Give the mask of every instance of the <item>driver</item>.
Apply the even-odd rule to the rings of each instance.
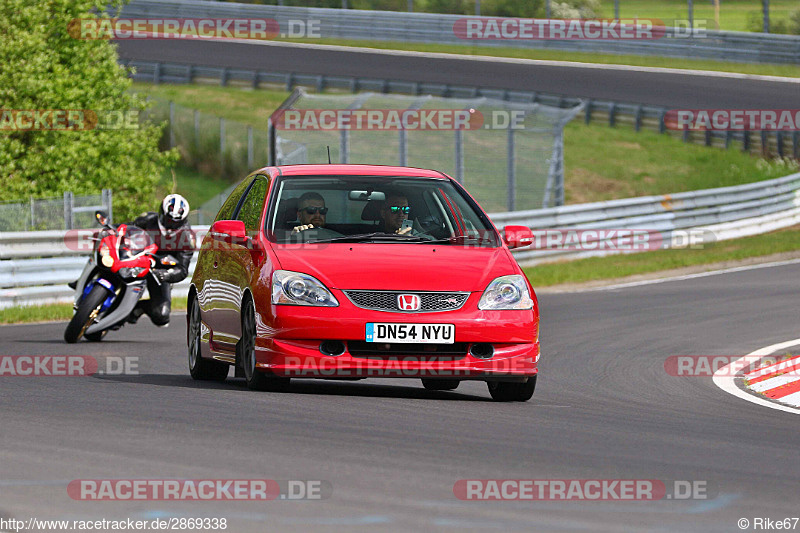
[[[294,227],[291,233],[296,233],[313,228],[321,228],[325,227],[328,209],[325,205],[325,199],[318,193],[311,191],[305,193],[299,197],[298,201],[297,218],[300,222],[300,225]]]
[[[179,282],[187,277],[190,263],[195,247],[192,229],[188,223],[189,203],[184,197],[178,194],[169,194],[161,202],[158,213],[149,212],[135,219],[132,224],[148,232],[153,241],[158,247],[155,257],[156,262],[151,272],[152,276],[147,276],[147,284],[150,300],[140,300],[127,320],[134,324],[142,314],[147,314],[155,325],[162,327],[168,326],[171,309],[171,285]]]

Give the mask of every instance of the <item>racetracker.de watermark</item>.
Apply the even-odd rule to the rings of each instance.
[[[797,360],[792,356],[777,357],[773,356],[758,358],[742,355],[674,355],[666,358],[664,362],[664,370],[669,376],[684,377],[703,377],[722,376],[737,377],[746,372],[755,372],[763,368],[777,365],[773,370],[787,376],[800,375],[800,367],[798,367]]]
[[[64,109],[28,110],[16,109],[0,109],[0,132],[33,131],[77,131],[100,130],[132,130],[139,129],[139,110],[86,110]]]
[[[586,229],[568,228],[564,229],[553,228],[549,229],[531,229],[531,235],[521,237],[520,242],[524,245],[529,245],[531,249],[542,250],[603,251],[636,252],[658,250],[666,248],[678,248],[701,249],[716,241],[713,232],[701,229],[675,230],[668,232],[644,229]]]
[[[369,131],[397,131],[401,130],[442,131],[491,129],[495,130],[524,129],[525,112],[520,110],[495,110],[485,113],[474,108],[464,109],[318,109],[279,110],[271,116],[272,123],[278,130],[301,131],[329,131],[346,130]]]
[[[539,250],[603,251],[638,252],[668,248],[677,249],[702,249],[716,242],[716,236],[712,231],[701,229],[673,230],[668,232],[644,229],[599,229],[551,228],[525,230],[523,234],[511,233],[506,238],[518,239],[523,246]],[[213,233],[207,238],[208,230],[185,230],[164,235],[158,230],[138,232],[131,238],[142,239],[142,249],[148,242],[157,242],[162,250],[171,251],[231,250],[244,248],[255,249],[258,245],[258,232],[250,232],[245,239],[235,240],[227,236]],[[71,251],[87,253],[93,252],[99,229],[77,229],[67,231],[64,236],[64,246]],[[328,247],[330,243],[293,243],[289,245],[317,249]],[[459,245],[463,246],[480,246],[489,235],[482,235],[474,242],[468,241]]]
[[[461,479],[454,484],[453,493],[458,499],[472,501],[516,501],[520,500],[539,501],[639,501],[710,499],[707,480],[684,480],[664,481],[656,479]]]
[[[94,501],[259,501],[284,500],[320,500],[330,498],[333,490],[331,482],[323,480],[226,479],[78,479],[70,482],[67,487],[68,496],[73,500]]]
[[[117,356],[109,356],[99,360],[91,356],[65,355],[0,355],[0,377],[80,377],[102,375],[139,375],[139,358],[134,356],[121,357]]]
[[[713,21],[698,19],[691,21],[683,19],[676,19],[666,22],[660,19],[540,19],[489,17],[466,17],[457,20],[453,26],[453,35],[464,40],[655,40],[668,36],[673,39],[690,38],[705,38],[707,28],[714,25]]]
[[[526,18],[470,17],[458,19],[453,26],[453,32],[459,39],[468,40],[651,40],[663,38],[666,33],[663,21],[656,19],[594,19],[590,20],[576,19],[532,19]]]
[[[321,21],[310,19],[292,19],[285,21],[282,26],[277,20],[268,18],[82,18],[71,19],[67,27],[69,35],[75,39],[90,40],[105,39],[132,40],[147,39],[232,39],[271,40],[277,38],[321,38]]]
[[[800,109],[674,109],[667,111],[664,117],[665,127],[671,130],[685,131],[800,131]]]
[[[333,356],[322,357],[318,356],[286,356],[278,366],[274,366],[272,370],[275,374],[285,377],[306,378],[358,377],[389,378],[466,378],[487,372],[499,376],[508,376],[521,377],[529,375],[531,367],[538,361],[538,356],[504,358],[500,357],[480,361],[480,369],[462,366],[451,366],[452,361],[442,360],[433,353],[429,356],[383,356],[379,359],[363,359],[350,357],[343,359]],[[383,343],[375,343],[377,351]]]

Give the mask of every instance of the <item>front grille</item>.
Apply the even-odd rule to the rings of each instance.
[[[391,291],[361,291],[349,290],[344,292],[354,305],[365,309],[408,313],[439,312],[460,309],[469,297],[469,293],[459,292],[435,292]],[[400,310],[397,296],[402,294],[412,294],[420,297],[421,303],[419,310],[410,311]]]
[[[468,343],[438,344],[406,343],[388,343],[357,341],[348,341],[348,349],[351,356],[360,358],[385,359],[398,358],[401,362],[410,360],[422,362],[452,360],[464,358],[467,352]]]

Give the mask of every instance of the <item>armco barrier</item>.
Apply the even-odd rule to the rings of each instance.
[[[470,17],[442,14],[274,6],[193,0],[134,0],[122,9],[123,18],[268,18],[278,21],[282,34],[288,34],[289,21],[301,21],[307,29],[309,21],[313,21],[314,35],[322,38],[423,43],[495,46],[660,56],[695,59],[702,58],[728,61],[795,64],[800,62],[800,36],[705,30],[692,34],[686,29],[667,27],[662,38],[650,40],[548,40],[520,39],[467,41],[458,37],[454,31],[456,21]]]
[[[521,225],[536,229],[554,228],[565,229],[635,229],[659,232],[668,245],[678,239],[682,239],[688,230],[705,231],[715,240],[723,240],[762,233],[797,224],[800,205],[800,172],[785,177],[743,185],[658,196],[641,197],[586,204],[570,205],[538,210],[489,214],[497,228],[507,225]],[[612,248],[599,246],[593,250],[545,249],[522,248],[515,252],[516,259],[522,266],[557,260],[571,259],[615,253]]]
[[[635,229],[659,232],[668,246],[675,244],[684,231],[690,230],[710,232],[715,240],[723,240],[768,232],[800,223],[800,172],[785,177],[743,185],[658,196],[641,197],[586,204],[570,205],[547,209],[489,214],[497,228],[509,225],[521,225],[535,229]],[[70,301],[73,294],[66,283],[78,277],[87,259],[87,253],[76,251],[76,246],[65,243],[65,231],[0,233],[0,307]],[[556,250],[521,248],[513,252],[520,265],[531,265],[544,262],[616,253],[612,249],[600,247],[592,250]],[[176,285],[174,295],[186,295],[189,283],[188,279]],[[203,234],[209,229],[206,225],[194,229]],[[196,254],[190,269],[194,270]]]

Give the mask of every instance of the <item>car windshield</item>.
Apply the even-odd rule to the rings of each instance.
[[[273,242],[290,243],[340,242],[436,244],[497,247],[500,242],[487,217],[472,200],[448,180],[430,178],[354,176],[334,177],[305,177],[282,177],[276,185],[266,224],[266,233]]]

